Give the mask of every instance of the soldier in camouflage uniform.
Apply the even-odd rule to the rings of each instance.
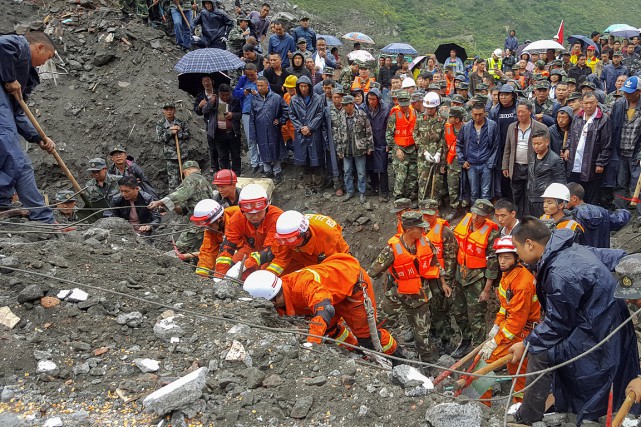
[[[457,264],[458,243],[447,222],[439,217],[439,202],[434,199],[425,199],[419,205],[424,220],[430,227],[427,237],[437,250],[437,257],[444,271],[443,278],[450,288],[454,287]],[[449,354],[452,350],[450,339],[455,335],[451,323],[451,310],[453,298],[445,295],[440,286],[430,282],[432,297],[429,302],[431,314],[431,337],[438,347],[441,354]]]
[[[345,93],[349,93],[351,90],[352,83],[355,77],[359,72],[359,61],[353,61],[348,67],[344,67],[341,71],[339,77],[339,81],[338,79],[340,85],[343,89]]]
[[[413,329],[417,352],[420,360],[431,361],[437,359],[429,347],[429,328],[430,318],[429,301],[431,297],[430,286],[439,286],[439,281],[443,293],[447,296],[451,295],[451,290],[443,279],[444,271],[439,265],[434,246],[423,238],[424,230],[429,228],[429,224],[423,222],[422,213],[413,211],[403,213],[402,217],[403,233],[397,234],[388,241],[388,245],[382,250],[367,272],[373,278],[378,278],[385,274],[392,285],[381,305],[381,309],[387,313],[396,312],[405,312],[409,323]],[[410,267],[401,263],[414,257],[414,262],[409,262]],[[418,261],[424,267],[418,272],[415,267]],[[431,278],[426,276],[437,276]]]
[[[180,214],[186,216],[192,216],[195,205],[200,201],[206,199],[211,199],[215,196],[212,186],[206,178],[202,176],[200,168],[197,162],[191,160],[184,163],[184,172],[185,178],[181,185],[174,191],[160,200],[151,202],[148,207],[150,209],[155,209],[163,207],[170,211],[175,211]],[[203,240],[203,231],[200,229],[185,229],[180,235],[175,245],[180,253],[193,253],[198,252]]]
[[[119,177],[107,174],[107,165],[104,159],[100,158],[95,158],[90,160],[88,170],[93,177],[85,183],[85,193],[88,197],[93,208],[108,208],[113,197],[119,194],[119,188],[118,181]],[[102,216],[107,217],[112,215],[110,210],[103,211]]]
[[[461,331],[462,339],[460,345],[451,357],[460,358],[469,352],[473,345],[477,345],[485,341],[488,330],[486,319],[488,311],[488,302],[492,296],[492,285],[499,275],[498,262],[493,244],[500,235],[498,225],[489,219],[493,215],[494,209],[491,203],[485,199],[477,199],[471,209],[471,213],[467,214],[453,230],[459,245],[453,307],[452,311]]]
[[[54,212],[54,217],[57,222],[61,224],[76,223],[79,219],[77,215],[76,198],[73,191],[63,190],[56,193],[55,197],[57,209]]]
[[[249,26],[251,21],[248,17],[240,17],[236,19],[238,25],[231,29],[228,36],[227,46],[227,50],[237,56],[242,56],[242,47],[246,42],[246,38],[249,36],[250,32]]]
[[[354,167],[356,170],[358,179],[357,186],[361,204],[366,202],[366,157],[372,153],[374,147],[371,125],[364,110],[354,107],[354,97],[350,95],[345,95],[342,100],[343,107],[340,112],[337,133],[333,135],[338,158],[342,159],[346,191],[343,201],[351,199],[355,195],[354,176]]]
[[[390,151],[393,153],[393,168],[395,175],[395,179],[393,195],[395,199],[402,198],[409,198],[416,201],[418,197],[417,191],[418,177],[417,165],[418,157],[416,146],[413,140],[413,132],[416,119],[416,114],[414,110],[410,105],[410,96],[405,90],[398,93],[399,110],[393,112],[389,117],[386,137]]]
[[[175,117],[175,104],[166,102],[163,106],[163,112],[164,118],[158,121],[156,125],[156,129],[157,141],[164,144],[163,150],[167,168],[169,191],[174,190],[181,183],[181,175],[179,165],[175,139],[177,134],[180,151],[180,156],[183,163],[188,155],[187,141],[190,139],[190,134],[187,126],[187,122]]]
[[[533,113],[537,121],[543,122],[545,116],[549,116],[549,120],[553,120],[555,101],[549,98],[549,92],[550,86],[547,81],[540,81],[533,87],[534,91],[534,109]]]
[[[458,162],[455,155],[452,161],[447,160],[447,183],[450,205],[454,211],[447,218],[449,221],[458,216],[467,205],[467,201],[463,196],[461,189],[461,166]],[[463,107],[450,107],[448,121],[456,137],[464,124],[465,112]],[[447,144],[444,149],[446,154],[449,150]],[[456,145],[456,141],[454,141],[454,148]]]
[[[456,94],[451,97],[451,107],[462,107],[465,113],[464,118],[464,122],[471,120],[471,105],[467,105],[464,98],[460,95]]]
[[[337,87],[332,90],[332,102],[329,107],[331,123],[331,131],[335,142],[335,135],[337,135],[341,132],[340,125],[340,119],[342,108],[342,102],[344,95],[343,87]],[[343,168],[339,166],[339,177],[332,177],[335,193],[339,197],[344,195],[343,186]],[[335,146],[336,148],[336,141]]]
[[[446,157],[443,151],[445,146],[444,135],[444,125],[445,121],[437,114],[437,110],[440,104],[440,97],[435,93],[428,93],[423,100],[423,105],[426,109],[422,114],[418,115],[413,135],[418,153],[418,198],[419,202],[427,198],[434,199],[440,199],[443,186],[443,176],[441,172],[442,167],[446,165]]]

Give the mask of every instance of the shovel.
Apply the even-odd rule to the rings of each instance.
[[[473,385],[474,390],[479,393],[479,396],[489,389],[495,381],[495,375],[485,375],[495,370],[503,366],[510,362],[512,359],[512,355],[508,354],[497,360],[480,368],[473,373],[477,375],[482,375],[482,377],[472,377],[472,376],[462,379],[457,380],[454,387],[460,390],[465,388],[472,384],[477,383],[477,385]],[[485,378],[489,376],[489,380]]]
[[[444,380],[451,375],[452,371],[457,369],[463,365],[476,356],[476,355],[482,348],[486,344],[483,342],[469,353],[461,359],[452,365],[449,369],[444,371],[438,376],[436,378],[433,382],[435,386]]]
[[[75,191],[79,193],[86,207],[92,207],[91,201],[89,199],[82,191],[83,190],[78,183],[56,150],[55,149],[50,153],[52,154],[63,171],[72,184]],[[44,139],[47,138],[45,133],[32,113],[24,101],[20,92],[14,94],[19,104],[40,136]]]
[[[614,427],[620,427],[624,419],[634,404],[636,400],[636,395],[634,391],[630,391],[626,397],[621,407],[614,418],[612,425]]]

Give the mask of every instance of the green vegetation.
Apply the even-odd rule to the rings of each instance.
[[[433,52],[440,43],[452,41],[459,42],[467,48],[469,54],[479,54],[486,56],[497,47],[502,47],[508,29],[514,28],[521,43],[527,40],[551,39],[556,33],[561,20],[565,19],[565,36],[576,34],[589,34],[595,30],[602,31],[612,23],[626,23],[632,25],[641,25],[635,14],[631,14],[629,23],[622,19],[625,10],[635,11],[638,5],[631,0],[623,0],[615,4],[604,1],[573,1],[541,0],[534,2],[523,2],[503,0],[459,0],[447,3],[431,0],[355,0],[347,2],[343,0],[296,0],[300,6],[336,27],[349,31],[361,31],[372,37],[380,48],[391,42],[397,41],[408,42],[422,53]]]

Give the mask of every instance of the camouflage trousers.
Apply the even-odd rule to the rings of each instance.
[[[430,314],[428,298],[425,294],[413,295],[399,295],[394,288],[386,292],[384,297],[380,305],[380,310],[385,313],[386,317],[394,323],[398,323],[403,313],[406,317],[409,325],[413,331],[417,354],[422,361],[430,361],[434,358],[429,344]]]
[[[451,324],[451,317],[453,297],[446,298],[439,284],[435,281],[430,281],[430,287],[432,291],[432,296],[430,299],[429,304],[431,316],[431,336],[436,338],[443,342],[449,342],[454,335],[454,330]]]
[[[395,174],[395,179],[393,195],[395,199],[404,198],[416,199],[418,176],[418,169],[417,164],[418,156],[416,151],[409,153],[405,153],[403,161],[400,161],[395,155],[393,158],[393,170]]]
[[[195,229],[188,229],[182,232],[176,242],[176,246],[179,251],[184,254],[191,253],[195,253],[199,252],[201,246],[203,241],[204,234],[203,230]]]
[[[455,159],[452,164],[447,165],[447,182],[450,205],[452,208],[465,207],[467,206],[467,202],[462,198],[461,183],[461,168],[458,164]]]
[[[466,286],[461,285],[458,281],[454,282],[453,292],[454,296],[452,312],[461,331],[462,339],[472,340],[474,344],[479,344],[485,341],[487,333],[486,314],[488,311],[488,306],[487,302],[479,302],[478,299],[485,286],[485,279],[483,276],[481,279],[470,283]]]
[[[422,162],[419,157],[418,168],[418,200],[421,201],[425,199],[431,199],[440,200],[443,187],[443,176],[440,172],[440,164],[436,163],[430,163],[424,160]]]
[[[177,188],[181,184],[182,180],[178,160],[166,159],[166,165],[167,169],[169,192],[171,192]],[[183,164],[187,159],[182,159]]]

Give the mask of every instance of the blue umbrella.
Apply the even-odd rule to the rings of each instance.
[[[391,43],[381,49],[382,52],[392,54],[402,54],[415,55],[418,53],[410,44],[404,43]]]
[[[568,44],[569,42],[571,46],[572,45],[577,42],[581,43],[583,51],[586,47],[586,44],[592,46],[597,50],[599,50],[595,42],[586,36],[582,35],[572,35],[567,38]]]
[[[328,46],[339,46],[343,44],[340,40],[340,39],[334,36],[328,35],[318,35],[317,38],[324,38]]]
[[[638,28],[625,24],[613,24],[608,27],[604,32],[610,35],[628,38],[632,37],[639,36],[640,32]]]
[[[215,48],[206,48],[192,51],[184,55],[173,68],[179,73],[214,73],[218,72],[238,69],[244,67],[245,63],[241,61],[238,57],[229,51]]]

